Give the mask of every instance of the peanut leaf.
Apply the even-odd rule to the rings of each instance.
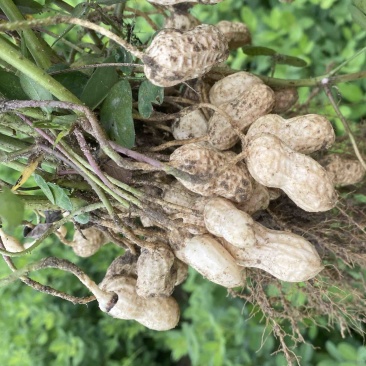
[[[133,147],[135,142],[135,135],[134,124],[132,116],[132,91],[129,82],[126,80],[121,80],[116,84],[114,85],[108,94],[102,105],[100,113],[100,121],[106,132],[109,137],[120,145],[129,148]]]
[[[153,110],[152,104],[159,104],[159,105],[163,102],[164,96],[164,88],[154,85],[149,81],[145,81],[141,83],[138,94],[138,109],[140,114],[145,118],[149,118]]]

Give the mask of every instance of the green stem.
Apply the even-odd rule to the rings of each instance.
[[[78,25],[95,31],[112,40],[124,48],[136,57],[142,59],[144,54],[135,47],[130,44],[112,32],[89,21],[77,18],[68,17],[64,16],[56,16],[42,19],[35,19],[27,21],[21,21],[4,23],[0,24],[0,31],[14,30],[25,29],[35,26],[41,26],[54,25],[63,23],[72,24]]]
[[[43,70],[32,62],[24,57],[17,49],[10,45],[0,36],[0,58],[7,62],[8,62],[18,70],[29,77],[47,90],[52,94],[58,99],[62,101],[65,101],[77,104],[82,104],[82,102],[73,94],[61,84],[49,75]]]
[[[17,30],[20,36],[22,32],[27,46],[36,63],[39,67],[43,69],[47,69],[51,66],[51,62],[48,57],[47,52],[42,45],[37,37],[31,29],[26,29],[21,32]],[[24,18],[12,0],[2,0],[0,3],[0,7],[10,21],[23,21]]]

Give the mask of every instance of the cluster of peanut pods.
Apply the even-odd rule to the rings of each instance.
[[[104,279],[99,285],[102,295],[97,296],[101,309],[116,318],[134,319],[149,328],[157,330],[173,329],[179,321],[179,307],[172,295],[175,287],[185,280],[189,265],[209,280],[227,288],[245,286],[246,280],[245,268],[256,267],[283,281],[296,282],[310,280],[323,269],[320,257],[312,244],[302,237],[289,232],[270,230],[252,219],[253,214],[268,207],[270,201],[285,194],[298,206],[307,212],[318,212],[332,209],[337,201],[335,186],[357,183],[364,177],[364,170],[356,159],[345,159],[338,155],[329,155],[319,163],[309,155],[330,147],[336,139],[329,119],[317,114],[304,115],[285,120],[280,115],[296,103],[298,96],[295,88],[274,90],[263,83],[261,79],[247,72],[238,72],[209,85],[209,101],[215,112],[205,113],[199,108],[175,120],[170,127],[173,137],[178,140],[203,139],[198,144],[185,141],[170,156],[170,165],[190,175],[190,180],[179,178],[164,188],[160,198],[167,202],[165,213],[181,220],[184,224],[178,229],[166,229],[167,241],[142,249],[136,256],[128,252],[115,259],[108,269]],[[230,49],[250,43],[252,35],[244,24],[222,21],[217,26],[201,24],[188,13],[171,7],[171,16],[146,50],[143,59],[146,77],[157,86],[171,87],[188,80],[202,77],[216,65],[226,60]],[[92,244],[80,236],[71,243],[76,253],[82,256],[91,255],[109,240],[91,228],[83,231],[86,238],[90,239],[99,235],[99,239]],[[153,0],[161,5],[171,6],[180,2],[172,0]],[[142,225],[149,226],[155,224],[147,217],[140,217]],[[202,3],[217,3],[209,0]]]

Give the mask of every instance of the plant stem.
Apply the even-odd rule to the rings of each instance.
[[[63,23],[72,24],[78,25],[86,28],[91,29],[103,35],[112,40],[124,48],[137,58],[142,59],[144,53],[140,51],[135,47],[130,44],[112,32],[89,21],[81,19],[64,16],[56,16],[42,19],[35,19],[27,21],[21,21],[4,23],[0,24],[0,31],[15,30],[25,29],[30,28],[34,26],[41,26],[54,25]]]
[[[13,66],[18,70],[36,82],[47,90],[57,98],[62,101],[73,102],[71,103],[82,104],[82,102],[73,94],[61,84],[54,79],[49,75],[42,69],[29,60],[24,57],[16,48],[12,46],[1,37],[0,38],[0,58],[11,64]]]
[[[47,69],[51,66],[51,62],[47,55],[47,52],[34,33],[31,29],[26,29],[21,32],[18,31],[19,35],[23,34],[26,44],[26,45],[38,66],[43,69]],[[23,16],[15,5],[12,0],[2,0],[0,3],[0,7],[10,21],[25,21]]]

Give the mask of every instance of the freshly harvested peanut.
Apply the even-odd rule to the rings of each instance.
[[[162,197],[165,201],[181,206],[195,210],[199,212],[203,212],[205,205],[207,201],[207,198],[193,192],[189,190],[182,184],[178,181],[175,181],[167,187],[164,191]],[[171,213],[173,211],[169,208],[164,206],[164,210]]]
[[[329,148],[335,141],[335,134],[332,126],[329,120],[323,116],[315,114],[304,115],[295,117],[287,120],[276,114],[269,114],[259,118],[252,124],[247,133],[246,137],[248,141],[257,135],[264,133],[268,133],[276,136],[292,149],[304,154],[309,154],[317,150]]]
[[[257,243],[255,246],[243,249],[235,246],[228,242],[222,241],[223,245],[236,260],[237,264],[246,267],[256,267],[268,272],[275,277],[283,281],[292,282],[299,282],[309,280],[318,274],[323,268],[320,257],[312,244],[300,236],[287,232],[271,230],[266,228],[258,223],[254,223],[253,227]]]
[[[332,154],[327,156],[320,161],[320,163],[325,169],[332,180],[335,186],[345,186],[355,184],[360,182],[364,178],[365,174],[365,170],[359,161],[355,159],[349,159],[345,157],[340,154]]]
[[[271,199],[269,189],[255,181],[251,184],[253,185],[253,190],[251,195],[248,200],[245,201],[236,205],[237,208],[251,215],[256,212],[262,210],[266,209],[269,205]]]
[[[92,227],[82,230],[82,232],[86,239],[84,239],[80,232],[76,229],[73,240],[70,244],[75,254],[81,257],[88,257],[96,253],[102,246],[106,244],[110,241],[106,235],[102,231]]]
[[[246,148],[246,160],[249,171],[253,178],[262,185],[269,187],[281,188],[297,206],[306,211],[312,212],[325,211],[334,207],[337,200],[337,196],[332,181],[323,167],[314,160],[307,156],[296,152],[290,148],[276,136],[264,133],[256,136],[249,142]]]
[[[225,287],[230,288],[236,287],[244,285],[245,278],[239,266],[236,264],[234,259],[229,253],[214,237],[208,234],[195,236],[191,238],[187,237],[183,238],[171,238],[177,233],[170,233],[170,242],[173,250],[177,258],[191,266],[198,272],[211,281]]]
[[[217,23],[216,25],[218,28],[224,35],[227,38],[230,49],[236,49],[243,46],[251,43],[251,34],[248,28],[245,24],[238,22],[233,22],[224,20]]]
[[[171,295],[174,289],[177,277],[177,272],[172,268],[173,266],[175,257],[171,249],[166,245],[159,244],[154,250],[146,249],[142,249],[141,253],[137,261],[137,276],[136,291],[139,296],[145,297],[166,297]]]
[[[167,87],[176,85],[184,81],[199,77],[208,72],[212,67],[221,62],[226,60],[228,53],[228,47],[226,39],[218,29],[211,25],[200,25],[193,29],[185,32],[173,29],[164,29],[159,32],[148,47],[142,59],[144,64],[144,72],[146,77],[154,84],[160,86]]]
[[[244,163],[240,162],[235,165],[230,165],[222,174],[218,175],[217,170],[228,165],[234,153],[230,152],[219,152],[208,144],[195,144],[187,144],[180,147],[173,152],[170,157],[170,162],[172,166],[190,174],[195,181],[189,181],[178,178],[179,181],[188,189],[203,196],[207,196],[218,195],[237,202],[242,202],[249,198],[252,190],[251,178],[246,168]]]
[[[164,28],[171,28],[183,31],[187,31],[192,29],[197,26],[200,25],[200,21],[192,15],[189,13],[185,13],[171,12],[170,16],[167,18],[165,23]]]
[[[130,277],[137,278],[137,261],[138,257],[127,250],[123,255],[117,257],[113,261],[109,266],[106,272],[105,276],[103,280],[100,284],[100,286],[103,286],[105,281],[110,278],[114,276],[125,276]]]
[[[239,130],[243,131],[248,127],[256,120],[260,117],[268,113],[272,110],[274,103],[274,92],[267,86],[263,84],[254,84],[250,90],[240,94],[237,99],[227,103],[221,104],[220,108],[229,115],[236,126]],[[219,150],[225,150],[230,148],[236,144],[239,140],[239,137],[228,120],[216,111],[209,121],[208,135],[210,144]]]
[[[7,251],[14,252],[20,252],[24,250],[25,249],[18,239],[6,233],[0,228],[0,237],[4,246]]]
[[[136,279],[131,277],[121,276],[114,276],[104,283],[100,288],[107,293],[114,293],[118,296],[117,301],[108,308],[100,305],[101,310],[106,312],[113,317],[121,319],[134,319],[148,328],[159,331],[172,329],[178,324],[180,312],[178,304],[175,299],[171,297],[159,298],[143,298],[137,295],[136,290]]]
[[[233,245],[242,248],[246,248],[254,246],[256,243],[255,235],[252,227],[254,222],[252,218],[246,213],[237,209],[230,201],[216,197],[209,200],[205,207],[204,214],[205,225],[208,231],[212,234],[218,237],[222,237]]]
[[[218,81],[214,84],[210,90],[209,94],[210,102],[218,107],[222,104],[230,102],[238,98],[242,93],[250,91],[252,87],[256,84],[263,84],[262,80],[256,76],[248,72],[242,71],[228,76]]]
[[[171,127],[172,133],[176,140],[181,140],[200,137],[206,135],[208,126],[206,118],[200,110],[196,110],[174,121]]]
[[[277,114],[286,112],[288,110],[295,105],[295,104],[298,100],[299,96],[298,93],[297,88],[289,87],[288,88],[274,89],[275,97],[275,103],[272,112],[273,113]]]

